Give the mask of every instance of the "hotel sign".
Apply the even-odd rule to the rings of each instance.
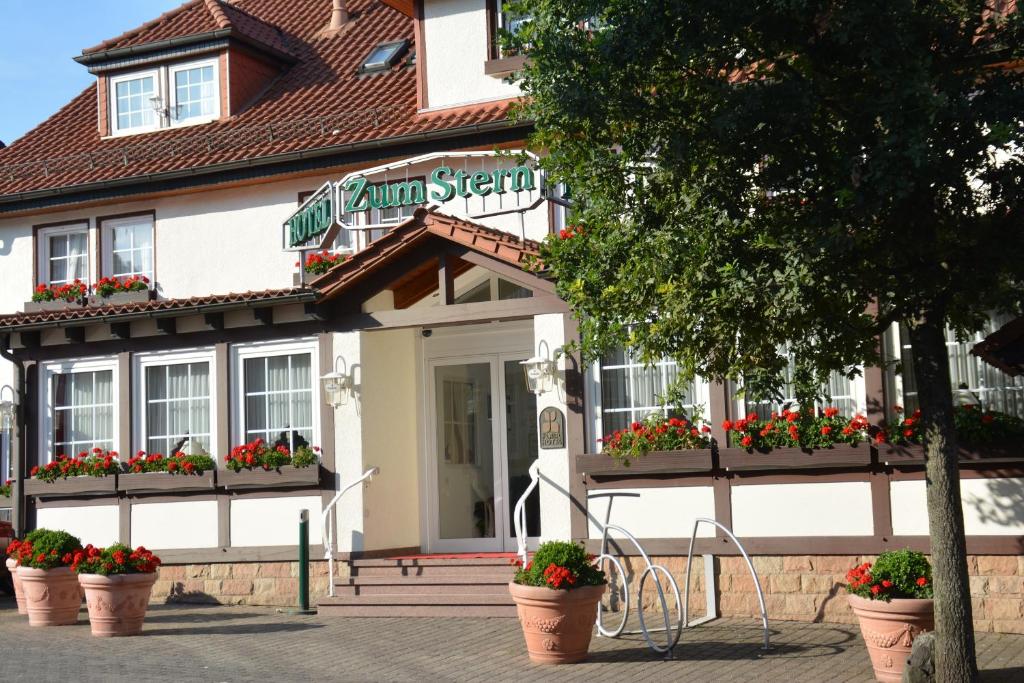
[[[334,241],[342,228],[353,231],[389,228],[411,215],[412,206],[453,204],[441,210],[472,219],[527,211],[539,205],[544,199],[542,172],[535,167],[536,155],[522,153],[535,163],[510,165],[511,153],[465,152],[461,153],[434,153],[350,174],[338,181],[326,183],[303,202],[284,224],[284,249],[300,251],[325,247]]]

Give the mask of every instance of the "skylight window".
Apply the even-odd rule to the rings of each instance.
[[[378,44],[365,59],[360,69],[361,72],[372,72],[386,70],[393,66],[404,54],[408,48],[409,44],[407,40]]]

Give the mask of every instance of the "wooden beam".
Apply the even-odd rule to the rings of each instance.
[[[224,314],[221,312],[211,312],[204,315],[204,321],[206,326],[214,330],[224,330]]]
[[[163,334],[168,335],[172,335],[176,334],[176,326],[177,318],[166,317],[164,318],[155,318],[157,329]]]
[[[264,325],[269,326],[273,325],[273,307],[260,307],[252,309],[255,320]]]
[[[23,347],[32,349],[41,347],[40,346],[41,335],[39,330],[27,331],[19,332],[19,338],[20,342]]]
[[[454,291],[455,287],[454,278],[454,266],[455,256],[448,254],[440,254],[438,261],[438,266],[437,275],[438,279],[439,301],[440,305],[452,305],[454,302]]]
[[[111,336],[115,337],[119,339],[126,340],[131,338],[131,324],[128,322],[121,322],[117,323],[111,323],[110,328]]]
[[[80,344],[85,342],[85,327],[67,327],[63,329],[65,338],[69,343],[76,343]]]
[[[321,321],[327,319],[327,313],[323,305],[315,303],[306,303],[304,306],[304,314],[307,316]]]

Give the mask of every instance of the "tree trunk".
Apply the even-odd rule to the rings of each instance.
[[[978,679],[967,563],[964,523],[959,482],[958,453],[953,418],[953,401],[944,331],[944,316],[933,312],[909,327],[921,414],[926,460],[926,485],[933,578],[936,636],[936,680],[946,682],[972,682]]]

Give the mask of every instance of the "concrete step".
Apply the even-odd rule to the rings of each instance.
[[[443,575],[447,576],[471,574],[477,576],[483,575],[504,577],[507,581],[513,575],[513,568],[507,559],[476,558],[463,560],[431,560],[427,559],[415,560],[357,560],[350,564],[350,575],[359,577],[376,576],[397,576],[420,577]]]
[[[375,605],[355,604],[337,604],[321,601],[317,608],[319,616],[362,618],[372,617],[431,618],[445,617],[454,618],[516,618],[516,609],[514,605],[416,605],[394,604]]]
[[[346,579],[336,579],[334,583],[338,594],[353,596],[380,595],[441,595],[449,593],[460,594],[496,594],[507,595],[508,576],[468,575],[450,575],[440,574],[436,575],[414,577],[394,575],[388,576],[357,576]]]
[[[453,593],[430,595],[408,595],[400,594],[357,596],[336,596],[332,598],[328,597],[321,600],[321,604],[325,603],[339,605],[386,605],[390,604],[413,605],[514,605],[512,598],[507,592],[503,594],[467,594]]]

